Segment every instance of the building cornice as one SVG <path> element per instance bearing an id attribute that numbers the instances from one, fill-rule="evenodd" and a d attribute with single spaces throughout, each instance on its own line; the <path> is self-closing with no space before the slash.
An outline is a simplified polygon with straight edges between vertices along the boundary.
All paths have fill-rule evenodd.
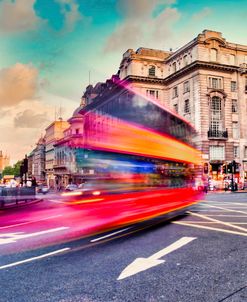
<path id="1" fill-rule="evenodd" d="M 164 79 L 155 77 L 147 77 L 132 75 L 127 76 L 122 82 L 124 83 L 125 82 L 129 83 L 134 82 L 146 83 L 159 84 L 164 84 Z"/>
<path id="2" fill-rule="evenodd" d="M 168 84 L 176 79 L 181 77 L 190 72 L 197 69 L 204 68 L 202 69 L 215 70 L 229 72 L 234 72 L 239 71 L 239 67 L 230 65 L 226 65 L 217 63 L 206 62 L 197 60 L 186 66 L 174 73 L 164 79 L 164 83 L 167 84 Z"/>

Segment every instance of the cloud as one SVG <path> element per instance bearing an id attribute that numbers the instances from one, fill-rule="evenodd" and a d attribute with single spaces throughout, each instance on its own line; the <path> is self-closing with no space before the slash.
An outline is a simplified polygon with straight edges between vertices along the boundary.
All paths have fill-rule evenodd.
<path id="1" fill-rule="evenodd" d="M 203 9 L 203 10 L 193 15 L 193 17 L 192 17 L 194 21 L 199 21 L 205 18 L 211 14 L 213 13 L 211 12 L 213 12 L 211 8 L 207 7 L 206 7 L 204 8 Z"/>
<path id="2" fill-rule="evenodd" d="M 14 66 L 0 70 L 0 84 L 1 82 L 0 91 L 0 107 L 10 107 L 16 105 L 24 100 L 31 99 L 35 97 L 37 92 L 38 86 L 38 70 L 31 65 L 25 65 L 17 62 Z"/>
<path id="3" fill-rule="evenodd" d="M 15 128 L 41 128 L 42 126 L 44 127 L 48 122 L 47 112 L 41 113 L 35 113 L 33 110 L 29 109 L 24 110 L 26 111 L 20 112 L 18 113 L 14 119 L 14 124 Z"/>
<path id="4" fill-rule="evenodd" d="M 36 16 L 33 6 L 36 0 L 18 0 L 14 1 L 7 0 L 3 0 L 0 4 L 0 31 L 5 33 L 26 31 L 35 29 L 42 20 Z"/>
<path id="5" fill-rule="evenodd" d="M 61 8 L 61 12 L 64 16 L 64 25 L 65 31 L 67 31 L 69 32 L 73 30 L 76 23 L 82 19 L 84 17 L 80 14 L 79 10 L 79 6 L 76 2 L 75 0 L 56 0 L 56 2 L 60 4 Z"/>
<path id="6" fill-rule="evenodd" d="M 118 4 L 118 8 L 124 18 L 122 23 L 118 25 L 113 33 L 108 38 L 104 49 L 106 52 L 123 51 L 127 48 L 136 48 L 142 46 L 154 48 L 159 48 L 163 49 L 166 41 L 172 39 L 172 29 L 174 24 L 179 20 L 181 15 L 177 9 L 169 6 L 175 3 L 175 1 L 169 0 L 145 0 L 141 1 L 137 0 L 119 0 Z M 157 8 L 159 8 L 158 14 L 157 12 Z M 154 15 L 154 10 L 157 13 Z"/>

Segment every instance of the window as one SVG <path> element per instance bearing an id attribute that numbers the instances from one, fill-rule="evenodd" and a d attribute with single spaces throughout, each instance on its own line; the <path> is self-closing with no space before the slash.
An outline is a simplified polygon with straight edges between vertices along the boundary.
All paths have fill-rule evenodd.
<path id="1" fill-rule="evenodd" d="M 186 54 L 183 58 L 183 64 L 184 66 L 188 65 L 188 57 Z"/>
<path id="2" fill-rule="evenodd" d="M 176 72 L 177 70 L 177 66 L 175 61 L 172 65 L 172 72 Z"/>
<path id="3" fill-rule="evenodd" d="M 238 111 L 238 103 L 236 99 L 232 99 L 232 113 L 237 113 Z"/>
<path id="4" fill-rule="evenodd" d="M 235 149 L 233 149 L 234 157 L 234 158 L 238 158 L 239 156 L 239 147 L 237 146 L 232 147 Z"/>
<path id="5" fill-rule="evenodd" d="M 247 158 L 247 146 L 245 146 L 244 149 L 244 158 Z"/>
<path id="6" fill-rule="evenodd" d="M 231 65 L 235 65 L 235 55 L 231 54 L 229 56 L 229 64 Z"/>
<path id="7" fill-rule="evenodd" d="M 79 134 L 79 128 L 76 129 L 76 134 Z"/>
<path id="8" fill-rule="evenodd" d="M 210 60 L 213 61 L 217 61 L 217 49 L 212 48 L 210 51 Z"/>
<path id="9" fill-rule="evenodd" d="M 218 77 L 209 77 L 209 88 L 218 89 L 223 89 L 223 82 L 222 78 Z"/>
<path id="10" fill-rule="evenodd" d="M 178 87 L 177 86 L 173 88 L 172 98 L 173 96 L 173 98 L 178 97 Z"/>
<path id="11" fill-rule="evenodd" d="M 184 82 L 184 93 L 191 91 L 190 90 L 190 88 L 189 81 L 185 81 L 187 82 Z"/>
<path id="12" fill-rule="evenodd" d="M 220 98 L 215 96 L 211 100 L 210 107 L 211 111 L 210 124 L 210 130 L 216 135 L 220 132 L 218 131 L 222 131 L 222 111 L 221 100 Z"/>
<path id="13" fill-rule="evenodd" d="M 225 150 L 224 146 L 210 146 L 209 148 L 209 152 L 210 160 L 225 160 Z"/>
<path id="14" fill-rule="evenodd" d="M 159 90 L 146 90 L 146 95 L 154 98 L 158 99 L 159 94 L 158 91 Z"/>
<path id="15" fill-rule="evenodd" d="M 149 76 L 155 76 L 155 66 L 151 66 L 149 69 Z"/>
<path id="16" fill-rule="evenodd" d="M 234 122 L 232 123 L 233 131 L 233 139 L 239 139 L 239 131 L 238 122 Z"/>
<path id="17" fill-rule="evenodd" d="M 237 88 L 237 84 L 236 81 L 231 81 L 231 92 L 235 92 Z"/>
<path id="18" fill-rule="evenodd" d="M 186 101 L 185 99 L 184 106 L 184 113 L 190 113 L 190 103 L 188 99 Z"/>
<path id="19" fill-rule="evenodd" d="M 178 113 L 178 104 L 174 104 L 173 107 L 175 112 Z"/>

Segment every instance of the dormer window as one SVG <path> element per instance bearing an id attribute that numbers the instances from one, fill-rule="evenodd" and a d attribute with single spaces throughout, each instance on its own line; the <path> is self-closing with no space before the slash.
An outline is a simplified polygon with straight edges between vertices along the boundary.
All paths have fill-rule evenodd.
<path id="1" fill-rule="evenodd" d="M 186 54 L 183 58 L 183 65 L 186 66 L 188 65 L 188 57 Z"/>
<path id="2" fill-rule="evenodd" d="M 155 66 L 151 66 L 149 69 L 149 76 L 155 76 Z"/>
<path id="3" fill-rule="evenodd" d="M 175 61 L 172 65 L 172 72 L 176 72 L 177 70 L 177 66 Z"/>
<path id="4" fill-rule="evenodd" d="M 210 61 L 217 61 L 217 49 L 212 48 L 211 50 L 210 48 Z"/>

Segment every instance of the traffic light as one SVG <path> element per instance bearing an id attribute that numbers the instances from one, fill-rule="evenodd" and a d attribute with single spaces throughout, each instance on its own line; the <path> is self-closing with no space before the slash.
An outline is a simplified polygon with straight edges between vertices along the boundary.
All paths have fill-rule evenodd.
<path id="1" fill-rule="evenodd" d="M 23 172 L 24 174 L 28 172 L 28 160 L 26 156 L 23 161 Z"/>
<path id="2" fill-rule="evenodd" d="M 224 164 L 222 168 L 223 174 L 227 174 L 227 166 Z"/>
<path id="3" fill-rule="evenodd" d="M 23 177 L 24 173 L 24 167 L 23 162 L 20 166 L 20 177 Z"/>
<path id="4" fill-rule="evenodd" d="M 227 166 L 227 173 L 232 173 L 232 163 L 229 163 Z"/>

